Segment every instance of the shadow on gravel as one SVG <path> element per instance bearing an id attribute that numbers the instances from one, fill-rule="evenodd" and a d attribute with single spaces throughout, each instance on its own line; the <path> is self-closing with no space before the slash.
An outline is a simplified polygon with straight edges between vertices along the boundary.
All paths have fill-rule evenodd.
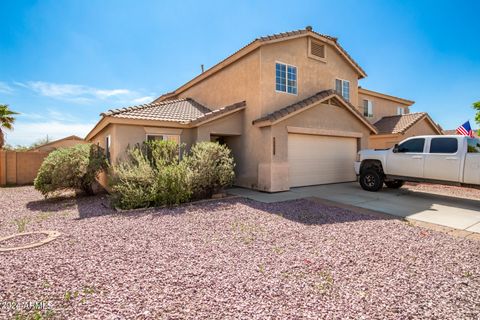
<path id="1" fill-rule="evenodd" d="M 263 211 L 267 213 L 277 215 L 292 221 L 308 225 L 313 225 L 332 224 L 353 222 L 360 221 L 385 220 L 391 220 L 398 219 L 398 217 L 391 216 L 384 214 L 368 212 L 359 208 L 344 208 L 322 203 L 314 200 L 305 198 L 305 199 L 292 200 L 288 201 L 272 203 L 264 203 L 248 200 L 242 202 L 252 208 Z"/>
<path id="2" fill-rule="evenodd" d="M 110 207 L 110 203 L 108 195 L 103 194 L 94 196 L 79 195 L 68 197 L 62 197 L 42 200 L 32 201 L 26 205 L 29 210 L 36 212 L 78 211 L 78 219 L 85 219 L 98 217 L 108 215 L 130 218 L 141 218 L 147 216 L 153 219 L 168 215 L 181 215 L 193 211 L 201 210 L 213 212 L 219 210 L 229 210 L 229 207 L 238 204 L 246 205 L 251 208 L 265 212 L 265 214 L 273 214 L 292 221 L 304 224 L 311 225 L 342 223 L 366 220 L 380 220 L 391 219 L 387 216 L 379 216 L 362 213 L 357 210 L 353 210 L 327 205 L 310 200 L 305 199 L 295 200 L 273 203 L 263 203 L 243 198 L 228 198 L 210 201 L 202 201 L 184 204 L 172 207 L 140 209 L 125 211 L 117 211 Z"/>

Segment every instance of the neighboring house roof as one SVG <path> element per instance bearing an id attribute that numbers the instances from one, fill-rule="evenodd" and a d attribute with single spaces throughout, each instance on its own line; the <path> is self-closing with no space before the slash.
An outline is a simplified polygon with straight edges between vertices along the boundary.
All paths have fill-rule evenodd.
<path id="1" fill-rule="evenodd" d="M 288 106 L 266 115 L 253 121 L 253 124 L 258 124 L 266 122 L 266 123 L 271 124 L 279 121 L 286 117 L 297 113 L 305 110 L 312 106 L 324 101 L 326 101 L 333 98 L 337 100 L 347 108 L 351 112 L 373 132 L 377 133 L 376 128 L 368 122 L 365 118 L 351 103 L 347 101 L 333 89 L 321 91 L 312 96 Z"/>
<path id="2" fill-rule="evenodd" d="M 382 98 L 400 103 L 409 106 L 413 105 L 416 101 L 409 100 L 378 92 L 363 88 L 359 86 L 358 89 L 359 94 L 363 94 Z"/>
<path id="3" fill-rule="evenodd" d="M 251 42 L 234 53 L 199 75 L 172 92 L 164 94 L 157 98 L 154 102 L 163 101 L 169 99 L 174 98 L 179 94 L 197 83 L 217 72 L 245 56 L 246 55 L 260 47 L 267 44 L 290 40 L 292 39 L 309 36 L 329 44 L 338 50 L 338 51 L 357 72 L 360 78 L 363 78 L 367 76 L 364 70 L 359 65 L 346 51 L 338 42 L 337 38 L 322 34 L 313 31 L 310 26 L 305 29 L 270 35 L 258 38 Z"/>
<path id="4" fill-rule="evenodd" d="M 62 141 L 68 140 L 72 140 L 85 141 L 85 140 L 75 135 L 71 135 L 64 138 L 52 141 L 35 147 L 29 150 L 34 151 L 38 149 L 43 148 L 45 148 L 44 147 L 56 144 Z"/>
<path id="5" fill-rule="evenodd" d="M 403 115 L 387 116 L 382 118 L 373 125 L 378 129 L 378 134 L 403 134 L 417 123 L 424 119 L 425 119 L 434 127 L 438 134 L 442 134 L 442 130 L 437 126 L 427 113 L 423 112 L 413 113 Z"/>
<path id="6" fill-rule="evenodd" d="M 458 134 L 456 129 L 452 129 L 454 130 L 443 130 L 443 134 L 446 135 L 456 135 Z M 474 128 L 473 133 L 476 138 L 479 138 L 480 137 L 478 133 L 480 131 L 475 129 Z"/>

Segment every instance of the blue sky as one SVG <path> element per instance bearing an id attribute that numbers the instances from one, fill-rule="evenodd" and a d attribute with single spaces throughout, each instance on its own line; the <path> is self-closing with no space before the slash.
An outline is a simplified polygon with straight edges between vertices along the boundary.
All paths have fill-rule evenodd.
<path id="1" fill-rule="evenodd" d="M 15 130 L 7 133 L 7 142 L 11 144 L 29 144 L 48 134 L 52 139 L 74 134 L 84 136 L 99 119 L 99 113 L 110 108 L 147 102 L 160 94 L 173 90 L 199 73 L 201 64 L 208 68 L 259 36 L 313 26 L 315 31 L 338 37 L 341 44 L 367 72 L 368 77 L 360 82 L 363 87 L 417 101 L 412 111 L 426 111 L 445 128 L 455 128 L 468 119 L 473 122 L 472 102 L 480 100 L 480 49 L 478 16 L 480 2 L 476 1 L 274 1 L 107 1 L 1 0 L 0 8 L 0 103 L 7 103 L 13 109 L 22 113 L 18 118 Z"/>

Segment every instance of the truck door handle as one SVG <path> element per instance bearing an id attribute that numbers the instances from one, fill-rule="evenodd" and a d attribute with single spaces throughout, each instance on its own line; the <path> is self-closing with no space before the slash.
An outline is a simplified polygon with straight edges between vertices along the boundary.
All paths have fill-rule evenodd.
<path id="1" fill-rule="evenodd" d="M 424 157 L 420 156 L 412 156 L 412 159 L 421 159 Z"/>
<path id="2" fill-rule="evenodd" d="M 456 157 L 447 157 L 446 160 L 458 160 L 458 158 Z"/>

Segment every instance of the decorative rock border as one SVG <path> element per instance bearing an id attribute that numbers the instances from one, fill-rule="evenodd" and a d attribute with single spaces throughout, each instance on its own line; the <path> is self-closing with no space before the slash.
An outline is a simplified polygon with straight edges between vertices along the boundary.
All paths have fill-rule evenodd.
<path id="1" fill-rule="evenodd" d="M 61 235 L 61 233 L 56 231 L 53 231 L 48 230 L 44 231 L 40 231 L 28 232 L 20 233 L 9 236 L 2 238 L 0 238 L 0 242 L 6 241 L 16 237 L 29 235 L 34 234 L 42 234 L 47 235 L 47 238 L 43 239 L 43 240 L 28 244 L 16 247 L 14 247 L 4 248 L 0 247 L 0 252 L 16 251 L 17 250 L 28 249 L 38 247 L 50 242 L 54 240 L 59 236 Z"/>

